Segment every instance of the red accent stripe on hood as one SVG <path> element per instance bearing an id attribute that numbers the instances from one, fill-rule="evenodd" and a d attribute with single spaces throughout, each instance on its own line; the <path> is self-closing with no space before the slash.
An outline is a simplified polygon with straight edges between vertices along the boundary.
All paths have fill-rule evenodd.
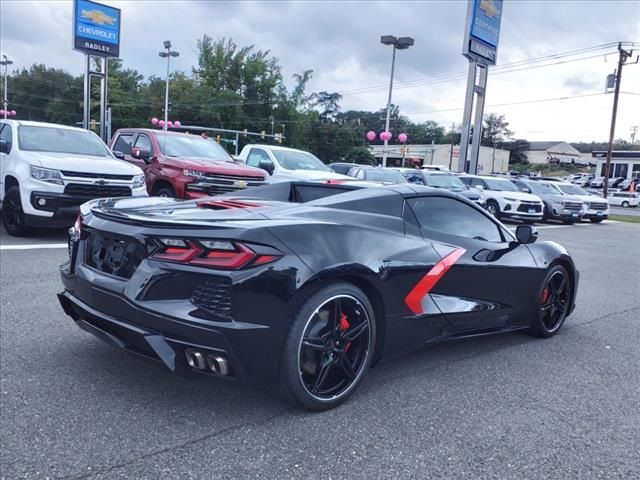
<path id="1" fill-rule="evenodd" d="M 445 274 L 458 260 L 466 251 L 464 248 L 458 248 L 444 258 L 430 269 L 427 273 L 414 287 L 405 298 L 405 303 L 410 310 L 415 314 L 419 314 L 423 313 L 422 308 L 422 300 L 435 286 L 438 282 Z"/>

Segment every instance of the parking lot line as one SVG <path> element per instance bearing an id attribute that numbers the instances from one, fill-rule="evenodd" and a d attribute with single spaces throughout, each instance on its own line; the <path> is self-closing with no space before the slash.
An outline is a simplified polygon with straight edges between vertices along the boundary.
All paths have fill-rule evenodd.
<path id="1" fill-rule="evenodd" d="M 0 251 L 7 250 L 24 250 L 47 249 L 51 249 L 66 248 L 69 246 L 65 243 L 54 243 L 50 244 L 34 244 L 12 245 L 0 245 Z"/>

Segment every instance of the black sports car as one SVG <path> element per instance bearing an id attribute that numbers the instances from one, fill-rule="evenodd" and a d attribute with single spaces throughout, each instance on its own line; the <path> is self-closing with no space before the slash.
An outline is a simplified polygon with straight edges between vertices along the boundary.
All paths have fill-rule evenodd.
<path id="1" fill-rule="evenodd" d="M 116 346 L 163 362 L 171 371 L 278 382 L 285 396 L 300 406 L 317 410 L 333 407 L 348 398 L 360 383 L 367 369 L 388 353 L 427 343 L 475 335 L 520 330 L 545 338 L 555 334 L 573 309 L 579 275 L 570 256 L 560 245 L 550 242 L 534 243 L 538 235 L 531 226 L 519 225 L 515 236 L 493 217 L 467 199 L 447 191 L 408 184 L 377 188 L 360 188 L 345 184 L 289 182 L 194 201 L 159 198 L 102 199 L 83 205 L 81 215 L 70 233 L 70 261 L 60 268 L 65 290 L 58 297 L 63 308 L 82 328 Z"/>

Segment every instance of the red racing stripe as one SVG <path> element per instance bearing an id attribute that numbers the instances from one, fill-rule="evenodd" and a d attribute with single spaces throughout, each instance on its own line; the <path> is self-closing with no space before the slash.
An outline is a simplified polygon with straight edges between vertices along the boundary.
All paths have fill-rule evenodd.
<path id="1" fill-rule="evenodd" d="M 445 274 L 458 260 L 466 251 L 464 248 L 458 248 L 445 257 L 432 268 L 427 273 L 408 294 L 405 299 L 405 303 L 410 310 L 415 314 L 419 314 L 423 313 L 422 308 L 422 300 L 433 288 L 437 283 Z"/>

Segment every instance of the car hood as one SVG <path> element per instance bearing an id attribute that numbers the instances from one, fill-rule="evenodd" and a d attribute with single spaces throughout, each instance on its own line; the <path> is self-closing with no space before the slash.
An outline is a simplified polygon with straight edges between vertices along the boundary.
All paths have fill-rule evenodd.
<path id="1" fill-rule="evenodd" d="M 192 169 L 210 173 L 222 173 L 232 175 L 261 177 L 265 177 L 266 172 L 261 169 L 240 164 L 233 162 L 221 160 L 212 160 L 211 158 L 191 157 L 186 158 L 178 157 L 163 157 L 163 162 L 174 166 L 178 168 L 187 169 Z"/>
<path id="2" fill-rule="evenodd" d="M 305 170 L 283 170 L 276 173 L 269 180 L 274 183 L 282 181 L 301 180 L 354 180 L 353 177 L 348 176 L 329 171 Z"/>
<path id="3" fill-rule="evenodd" d="M 536 195 L 530 194 L 522 192 L 508 191 L 497 191 L 489 190 L 488 193 L 489 194 L 497 193 L 504 197 L 516 198 L 516 200 L 534 202 L 539 202 L 542 200 Z"/>
<path id="4" fill-rule="evenodd" d="M 606 203 L 608 204 L 608 200 L 602 197 L 601 197 L 594 195 L 572 195 L 571 198 L 574 199 L 584 202 Z"/>
<path id="5" fill-rule="evenodd" d="M 52 169 L 89 173 L 120 174 L 138 175 L 143 173 L 140 168 L 125 161 L 114 158 L 63 153 L 47 152 L 33 152 L 23 151 L 22 155 L 30 164 Z"/>

